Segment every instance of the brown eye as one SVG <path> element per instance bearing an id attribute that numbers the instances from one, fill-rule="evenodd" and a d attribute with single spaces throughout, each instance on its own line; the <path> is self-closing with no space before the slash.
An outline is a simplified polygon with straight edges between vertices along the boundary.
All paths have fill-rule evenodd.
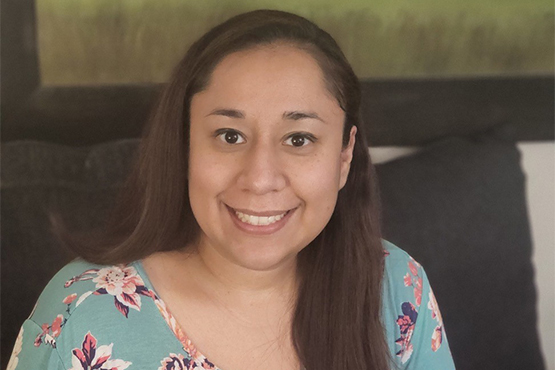
<path id="1" fill-rule="evenodd" d="M 217 134 L 217 137 L 224 142 L 228 144 L 240 144 L 244 142 L 246 142 L 245 141 L 241 134 L 238 132 L 234 130 L 226 130 Z"/>
<path id="2" fill-rule="evenodd" d="M 239 137 L 239 135 L 235 132 L 228 132 L 226 133 L 225 134 L 225 141 L 228 143 L 233 144 L 237 142 Z"/>
<path id="3" fill-rule="evenodd" d="M 291 142 L 293 146 L 299 147 L 304 145 L 306 139 L 302 136 L 298 135 L 291 137 Z"/>
<path id="4" fill-rule="evenodd" d="M 299 133 L 291 135 L 285 140 L 285 144 L 290 146 L 297 147 L 302 147 L 307 145 L 316 141 L 316 139 L 311 135 L 307 133 Z"/>

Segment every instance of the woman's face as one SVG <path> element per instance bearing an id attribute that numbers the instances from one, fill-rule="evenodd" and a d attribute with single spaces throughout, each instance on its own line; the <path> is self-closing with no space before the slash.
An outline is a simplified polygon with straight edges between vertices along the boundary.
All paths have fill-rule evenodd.
<path id="1" fill-rule="evenodd" d="M 305 51 L 286 45 L 273 45 L 230 54 L 216 66 L 207 88 L 193 97 L 190 112 L 189 196 L 193 212 L 202 230 L 199 245 L 200 251 L 209 249 L 232 263 L 253 270 L 269 270 L 295 260 L 296 255 L 322 231 L 332 215 L 339 191 L 346 182 L 354 144 L 355 127 L 351 132 L 350 142 L 347 148 L 342 147 L 344 114 L 337 101 L 326 88 L 322 72 L 314 58 Z"/>

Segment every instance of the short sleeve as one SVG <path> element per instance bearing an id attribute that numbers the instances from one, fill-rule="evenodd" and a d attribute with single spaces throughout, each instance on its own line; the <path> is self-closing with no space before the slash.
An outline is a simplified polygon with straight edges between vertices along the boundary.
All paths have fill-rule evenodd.
<path id="1" fill-rule="evenodd" d="M 422 278 L 422 294 L 420 307 L 412 335 L 410 341 L 412 348 L 414 348 L 412 355 L 405 365 L 405 369 L 410 370 L 454 370 L 455 367 L 450 350 L 440 310 L 427 276 L 423 268 L 418 265 L 418 273 Z"/>
<path id="2" fill-rule="evenodd" d="M 37 339 L 44 335 L 41 327 L 31 320 L 26 320 L 23 324 L 16 340 L 12 354 L 6 370 L 22 370 L 26 369 L 47 370 L 67 370 L 62 363 L 55 348 L 51 346 L 35 344 Z"/>
<path id="3" fill-rule="evenodd" d="M 385 261 L 383 295 L 383 323 L 390 351 L 392 363 L 391 369 L 406 370 L 451 370 L 455 369 L 440 310 L 424 268 L 406 252 L 384 239 Z"/>

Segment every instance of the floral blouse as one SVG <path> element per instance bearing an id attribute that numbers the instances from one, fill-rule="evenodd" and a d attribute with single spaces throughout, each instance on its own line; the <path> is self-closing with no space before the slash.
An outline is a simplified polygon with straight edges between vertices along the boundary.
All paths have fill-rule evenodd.
<path id="1" fill-rule="evenodd" d="M 140 261 L 118 266 L 99 266 L 77 259 L 64 267 L 49 283 L 41 295 L 31 315 L 23 324 L 19 334 L 7 370 L 47 369 L 52 370 L 86 370 L 91 369 L 108 370 L 141 369 L 176 370 L 220 369 L 201 353 L 189 339 L 151 285 Z M 439 309 L 423 268 L 405 252 L 384 240 L 386 259 L 383 293 L 383 320 L 392 359 L 399 369 L 451 370 L 455 368 L 452 359 Z"/>

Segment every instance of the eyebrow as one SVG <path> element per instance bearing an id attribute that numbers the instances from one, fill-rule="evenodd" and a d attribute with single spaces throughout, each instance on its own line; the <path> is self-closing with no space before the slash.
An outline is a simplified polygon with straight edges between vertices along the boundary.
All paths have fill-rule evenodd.
<path id="1" fill-rule="evenodd" d="M 303 119 L 315 119 L 320 121 L 326 123 L 319 115 L 314 112 L 290 111 L 292 112 L 283 112 L 282 118 L 286 120 L 293 120 L 295 121 Z M 207 116 L 213 115 L 226 116 L 224 117 L 243 119 L 246 117 L 243 111 L 232 109 L 215 109 L 210 113 Z"/>
<path id="2" fill-rule="evenodd" d="M 315 119 L 320 121 L 324 123 L 326 123 L 325 121 L 314 112 L 309 112 L 293 111 L 291 112 L 286 112 L 282 115 L 283 119 L 298 120 L 310 118 L 308 119 Z"/>
<path id="3" fill-rule="evenodd" d="M 206 116 L 215 115 L 217 115 L 224 116 L 232 118 L 239 118 L 243 119 L 245 118 L 245 114 L 241 111 L 232 109 L 215 109 L 210 113 Z"/>

